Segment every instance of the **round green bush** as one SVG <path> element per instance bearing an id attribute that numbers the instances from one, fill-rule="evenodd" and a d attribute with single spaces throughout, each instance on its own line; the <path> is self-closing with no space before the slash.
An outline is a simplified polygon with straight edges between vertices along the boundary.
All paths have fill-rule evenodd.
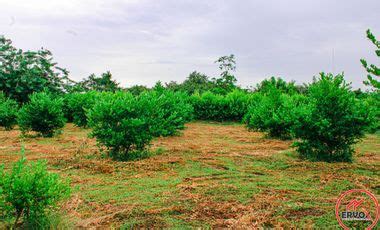
<path id="1" fill-rule="evenodd" d="M 302 105 L 306 99 L 301 95 L 295 95 L 291 96 L 283 93 L 276 89 L 272 89 L 267 95 L 257 94 L 256 101 L 251 104 L 249 110 L 245 116 L 244 120 L 248 128 L 252 130 L 267 132 L 268 136 L 283 139 L 291 139 L 294 134 L 294 126 L 298 119 L 303 114 L 305 109 Z"/>
<path id="2" fill-rule="evenodd" d="M 18 115 L 18 123 L 21 130 L 24 134 L 29 131 L 34 131 L 39 133 L 44 137 L 50 137 L 52 136 L 65 125 L 65 120 L 62 108 L 63 106 L 63 98 L 55 98 L 51 95 L 45 92 L 39 93 L 33 93 L 30 97 L 30 101 L 21 108 Z"/>
<path id="3" fill-rule="evenodd" d="M 17 122 L 17 118 L 18 106 L 17 102 L 11 99 L 6 98 L 4 94 L 0 92 L 0 126 L 4 127 L 6 130 L 10 130 L 15 126 Z"/>
<path id="4" fill-rule="evenodd" d="M 0 215 L 3 214 L 3 218 L 12 220 L 15 227 L 22 218 L 24 228 L 39 229 L 44 229 L 44 225 L 47 221 L 46 216 L 47 212 L 51 212 L 53 208 L 57 205 L 57 202 L 70 196 L 70 187 L 68 182 L 61 180 L 58 174 L 48 172 L 45 161 L 32 162 L 28 163 L 24 157 L 15 163 L 10 171 L 6 171 L 3 166 L 0 165 Z"/>
<path id="5" fill-rule="evenodd" d="M 152 102 L 145 100 L 139 100 L 129 93 L 121 92 L 115 93 L 104 93 L 94 106 L 88 112 L 88 123 L 92 130 L 91 135 L 96 138 L 99 143 L 107 148 L 110 156 L 116 159 L 126 159 L 130 158 L 129 154 L 133 152 L 137 153 L 143 151 L 153 138 L 152 125 L 152 119 L 151 115 L 153 110 L 154 105 Z"/>
<path id="6" fill-rule="evenodd" d="M 373 122 L 373 112 L 363 100 L 358 100 L 350 89 L 350 85 L 344 81 L 343 75 L 334 76 L 330 74 L 321 73 L 319 80 L 310 85 L 308 92 L 308 113 L 299 118 L 296 128 L 296 137 L 300 139 L 295 145 L 300 155 L 311 160 L 332 162 L 335 161 L 352 161 L 352 156 L 354 151 L 353 146 L 360 138 L 364 136 L 366 130 Z"/>
<path id="7" fill-rule="evenodd" d="M 115 159 L 125 160 L 134 159 L 140 154 L 144 152 L 151 141 L 154 137 L 174 135 L 180 129 L 184 129 L 184 124 L 192 119 L 193 108 L 186 102 L 187 96 L 181 93 L 164 90 L 158 90 L 143 93 L 136 97 L 131 94 L 126 92 L 108 93 L 102 93 L 93 108 L 89 109 L 87 114 L 89 127 L 91 127 L 92 131 L 91 135 L 96 138 L 99 143 L 107 148 L 109 155 Z"/>
<path id="8" fill-rule="evenodd" d="M 152 130 L 154 137 L 163 136 L 169 136 L 177 134 L 179 130 L 184 129 L 185 123 L 191 121 L 193 117 L 193 108 L 191 104 L 187 102 L 188 97 L 185 93 L 175 92 L 169 90 L 165 90 L 160 92 L 154 91 L 147 92 L 140 95 L 137 99 L 142 103 L 146 104 L 150 103 L 153 104 L 154 108 L 151 115 Z"/>

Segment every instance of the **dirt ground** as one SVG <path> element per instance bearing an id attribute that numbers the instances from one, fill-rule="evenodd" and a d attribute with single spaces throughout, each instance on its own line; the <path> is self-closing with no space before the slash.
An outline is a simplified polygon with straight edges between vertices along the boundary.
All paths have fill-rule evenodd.
<path id="1" fill-rule="evenodd" d="M 78 128 L 70 124 L 65 127 L 61 135 L 51 138 L 22 138 L 18 130 L 8 131 L 0 130 L 0 161 L 8 167 L 10 163 L 20 158 L 20 151 L 23 146 L 28 160 L 46 159 L 51 170 L 59 173 L 62 177 L 70 179 L 74 191 L 69 201 L 62 204 L 60 209 L 65 221 L 72 227 L 85 228 L 178 227 L 215 227 L 243 228 L 254 227 L 338 227 L 334 212 L 335 201 L 341 193 L 349 189 L 358 188 L 367 189 L 380 196 L 380 135 L 368 135 L 356 148 L 355 161 L 351 163 L 334 163 L 312 162 L 301 160 L 291 146 L 291 141 L 268 139 L 261 133 L 247 131 L 243 125 L 200 122 L 188 123 L 185 130 L 178 136 L 156 139 L 151 146 L 152 156 L 142 160 L 126 162 L 116 162 L 109 159 L 98 148 L 95 140 L 88 137 L 89 130 Z"/>

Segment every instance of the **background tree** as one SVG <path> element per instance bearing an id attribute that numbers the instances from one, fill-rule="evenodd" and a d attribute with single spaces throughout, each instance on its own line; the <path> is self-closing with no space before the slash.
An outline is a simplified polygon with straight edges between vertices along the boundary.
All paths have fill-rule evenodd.
<path id="1" fill-rule="evenodd" d="M 153 90 L 158 92 L 162 92 L 165 91 L 165 88 L 161 81 L 157 81 L 152 89 Z"/>
<path id="2" fill-rule="evenodd" d="M 197 92 L 200 93 L 211 90 L 211 89 L 216 87 L 216 85 L 210 80 L 208 76 L 202 73 L 196 71 L 192 71 L 189 75 L 186 79 L 186 80 L 181 83 L 176 83 L 178 82 L 172 81 L 170 82 L 165 84 L 166 88 L 171 90 L 174 91 L 182 91 L 187 93 L 191 95 Z"/>
<path id="3" fill-rule="evenodd" d="M 78 83 L 79 88 L 84 91 L 90 91 L 94 90 L 95 91 L 99 91 L 114 92 L 120 90 L 119 83 L 118 83 L 114 80 L 112 80 L 112 74 L 108 71 L 104 73 L 99 77 L 98 77 L 94 74 L 92 74 L 86 79 Z"/>
<path id="4" fill-rule="evenodd" d="M 0 91 L 4 92 L 6 96 L 16 100 L 22 103 L 28 101 L 28 96 L 35 92 L 40 92 L 44 90 L 54 93 L 64 93 L 66 81 L 68 81 L 68 71 L 58 66 L 53 61 L 52 53 L 49 50 L 43 49 L 36 51 L 23 51 L 12 46 L 12 41 L 0 35 Z"/>
<path id="5" fill-rule="evenodd" d="M 220 92 L 215 92 L 218 93 L 225 94 L 231 91 L 236 88 L 236 84 L 237 80 L 233 74 L 231 72 L 236 70 L 236 65 L 235 56 L 232 54 L 228 56 L 223 56 L 221 57 L 217 60 L 214 62 L 219 64 L 219 69 L 222 71 L 220 75 L 220 78 L 214 78 L 213 80 L 218 88 Z"/>
<path id="6" fill-rule="evenodd" d="M 363 59 L 360 60 L 363 66 L 366 70 L 368 72 L 367 79 L 368 80 L 364 81 L 364 84 L 371 86 L 378 90 L 380 89 L 380 83 L 376 78 L 380 77 L 380 68 L 376 66 L 373 64 L 368 65 L 367 61 Z M 367 37 L 376 47 L 376 48 L 375 52 L 378 57 L 380 57 L 380 40 L 379 42 L 369 29 L 365 32 L 367 33 Z"/>
<path id="7" fill-rule="evenodd" d="M 213 85 L 212 81 L 210 81 L 209 77 L 206 75 L 196 71 L 193 71 L 188 77 L 182 84 L 185 91 L 186 91 L 190 94 L 192 94 L 196 92 L 202 93 L 209 90 L 213 87 Z"/>
<path id="8" fill-rule="evenodd" d="M 127 88 L 126 91 L 129 92 L 135 96 L 137 96 L 144 92 L 149 90 L 149 88 L 145 86 L 141 85 L 134 85 L 134 86 Z"/>
<path id="9" fill-rule="evenodd" d="M 288 82 L 287 82 L 281 78 L 280 77 L 276 78 L 273 75 L 271 78 L 263 80 L 261 83 L 257 84 L 256 89 L 255 91 L 260 92 L 264 94 L 266 94 L 273 90 L 273 89 L 277 89 L 279 92 L 289 94 L 293 94 L 298 92 L 299 91 L 294 81 Z"/>
<path id="10" fill-rule="evenodd" d="M 168 83 L 165 82 L 165 88 L 170 90 L 173 91 L 184 91 L 183 86 L 182 88 L 182 83 L 178 83 L 177 81 L 171 81 Z"/>
<path id="11" fill-rule="evenodd" d="M 214 93 L 219 94 L 225 95 L 230 92 L 237 88 L 236 83 L 237 81 L 235 77 L 231 72 L 236 70 L 236 64 L 234 55 L 220 57 L 215 63 L 219 63 L 219 69 L 222 71 L 219 78 L 213 78 L 211 79 L 206 75 L 200 72 L 194 71 L 188 76 L 186 80 L 181 83 L 178 83 L 174 81 L 165 84 L 165 88 L 175 91 L 182 91 L 186 92 L 190 95 L 197 93 L 201 94 L 207 91 L 210 91 Z"/>

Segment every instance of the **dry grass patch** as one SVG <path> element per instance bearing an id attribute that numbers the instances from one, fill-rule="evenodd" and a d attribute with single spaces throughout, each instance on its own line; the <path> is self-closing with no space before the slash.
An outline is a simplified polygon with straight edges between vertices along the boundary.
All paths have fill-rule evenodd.
<path id="1" fill-rule="evenodd" d="M 0 130 L 0 160 L 7 165 L 19 158 L 18 152 L 24 144 L 26 151 L 26 157 L 31 160 L 47 159 L 52 170 L 59 172 L 62 176 L 70 178 L 75 191 L 71 199 L 62 206 L 66 216 L 78 227 L 90 228 L 95 227 L 107 228 L 116 227 L 221 227 L 244 228 L 261 226 L 272 227 L 314 227 L 337 226 L 333 212 L 336 199 L 341 192 L 351 188 L 362 188 L 369 189 L 379 195 L 380 179 L 378 168 L 380 168 L 380 148 L 378 135 L 369 135 L 362 143 L 358 144 L 354 163 L 337 163 L 311 162 L 300 160 L 290 147 L 291 142 L 265 138 L 262 133 L 247 131 L 243 125 L 199 122 L 187 124 L 182 135 L 156 139 L 151 146 L 151 151 L 156 154 L 149 158 L 128 162 L 116 162 L 104 157 L 96 145 L 95 140 L 87 137 L 89 130 L 78 128 L 70 124 L 66 125 L 61 135 L 51 138 L 21 138 L 18 129 L 8 132 Z"/>

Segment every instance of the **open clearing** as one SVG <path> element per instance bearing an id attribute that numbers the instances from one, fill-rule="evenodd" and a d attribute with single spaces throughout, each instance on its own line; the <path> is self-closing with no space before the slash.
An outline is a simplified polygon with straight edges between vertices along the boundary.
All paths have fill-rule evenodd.
<path id="1" fill-rule="evenodd" d="M 240 228 L 256 226 L 281 227 L 315 227 L 338 226 L 334 213 L 335 202 L 339 194 L 349 189 L 358 188 L 368 189 L 380 196 L 380 135 L 369 135 L 357 145 L 354 163 L 338 163 L 310 162 L 299 159 L 291 146 L 291 142 L 265 138 L 262 133 L 247 131 L 243 125 L 233 123 L 229 124 L 198 122 L 188 124 L 186 129 L 179 136 L 155 139 L 151 148 L 155 155 L 149 158 L 131 162 L 117 162 L 104 158 L 96 145 L 95 140 L 87 137 L 89 130 L 77 128 L 70 124 L 66 125 L 62 135 L 52 138 L 20 138 L 20 133 L 17 129 L 13 131 L 0 131 L 0 160 L 9 168 L 9 163 L 18 159 L 21 146 L 25 146 L 26 157 L 30 160 L 47 159 L 51 170 L 59 173 L 64 177 L 70 178 L 74 191 L 70 200 L 62 205 L 62 213 L 70 224 L 79 227 L 185 227 L 235 227 Z"/>

